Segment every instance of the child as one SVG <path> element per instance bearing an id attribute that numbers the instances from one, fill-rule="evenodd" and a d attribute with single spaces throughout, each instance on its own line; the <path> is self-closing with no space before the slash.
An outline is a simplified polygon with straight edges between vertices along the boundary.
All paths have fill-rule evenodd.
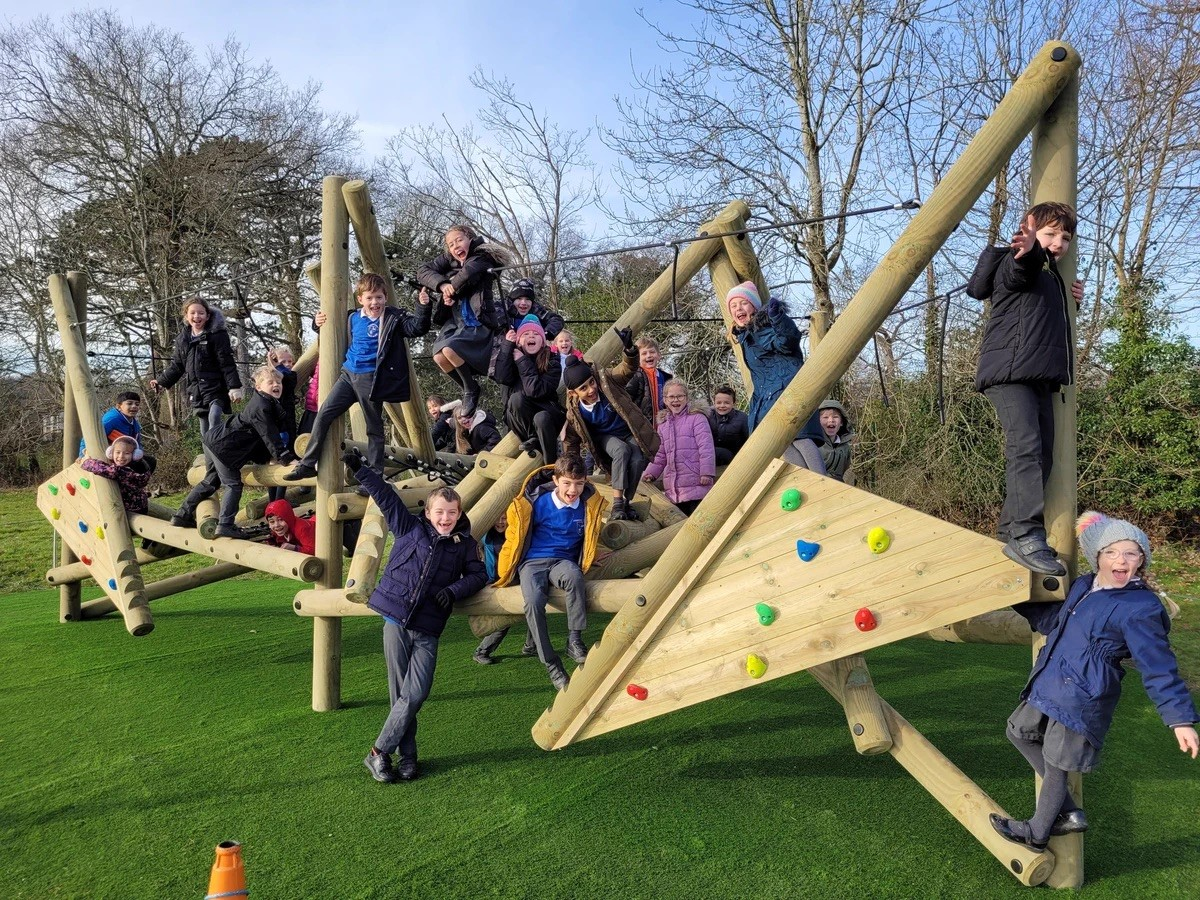
<path id="1" fill-rule="evenodd" d="M 450 488 L 437 488 L 427 497 L 424 520 L 412 515 L 388 482 L 367 466 L 358 450 L 348 451 L 341 457 L 376 502 L 395 538 L 388 563 L 367 604 L 384 618 L 383 642 L 389 682 L 390 712 L 364 763 L 377 782 L 411 781 L 417 777 L 417 716 L 432 687 L 439 639 L 447 623 L 453 604 L 468 598 L 486 585 L 486 574 L 458 494 Z M 398 751 L 400 755 L 398 770 L 392 767 L 391 754 Z"/>
<path id="2" fill-rule="evenodd" d="M 254 372 L 255 393 L 240 412 L 210 429 L 202 438 L 220 483 L 226 489 L 221 503 L 216 536 L 246 540 L 247 534 L 234 523 L 243 489 L 241 467 L 247 463 L 262 464 L 274 459 L 285 465 L 295 459 L 280 438 L 284 428 L 283 411 L 278 399 L 282 391 L 282 378 L 274 368 L 265 365 Z M 195 527 L 195 509 L 200 502 L 215 493 L 218 484 L 207 477 L 192 490 L 171 520 L 172 526 Z"/>
<path id="3" fill-rule="evenodd" d="M 500 517 L 480 542 L 483 555 L 483 561 L 489 582 L 495 582 L 498 577 L 499 555 L 504 545 L 508 521 L 506 514 L 502 513 Z M 510 627 L 506 626 L 490 633 L 484 637 L 473 654 L 473 660 L 481 665 L 492 665 L 498 662 L 492 655 L 508 633 Z M 525 656 L 531 656 L 537 652 L 530 632 L 520 653 Z"/>
<path id="4" fill-rule="evenodd" d="M 540 450 L 546 464 L 553 464 L 558 455 L 558 437 L 567 416 L 559 402 L 558 389 L 561 378 L 559 355 L 546 343 L 546 335 L 536 315 L 527 315 L 515 330 L 510 330 L 500 342 L 500 349 L 495 368 L 495 380 L 509 389 L 505 413 L 505 423 L 523 442 L 523 450 Z"/>
<path id="5" fill-rule="evenodd" d="M 843 482 L 851 464 L 852 436 L 850 426 L 844 407 L 835 399 L 827 399 L 817 408 L 823 433 L 823 441 L 818 445 L 828 476 Z"/>
<path id="6" fill-rule="evenodd" d="M 735 407 L 736 394 L 733 388 L 728 385 L 720 385 L 713 394 L 713 403 L 708 416 L 714 444 L 717 465 L 728 465 L 749 437 L 748 419 L 745 413 Z"/>
<path id="7" fill-rule="evenodd" d="M 315 364 L 304 394 L 304 409 L 297 428 L 297 435 L 311 433 L 319 407 L 318 395 L 319 391 L 319 363 Z"/>
<path id="8" fill-rule="evenodd" d="M 1076 806 L 1067 789 L 1067 772 L 1090 772 L 1095 766 L 1121 692 L 1122 661 L 1131 658 L 1164 723 L 1173 730 L 1180 749 L 1195 759 L 1200 751 L 1200 739 L 1194 726 L 1198 716 L 1167 639 L 1170 623 L 1162 602 L 1144 581 L 1151 559 L 1148 537 L 1131 523 L 1088 511 L 1079 517 L 1076 527 L 1081 550 L 1096 573 L 1077 577 L 1065 602 L 1031 603 L 1014 606 L 1046 639 L 1017 707 L 1008 722 L 1007 736 L 1043 780 L 1033 818 L 1021 822 L 990 814 L 991 825 L 1006 839 L 1043 851 L 1050 836 L 1085 831 L 1088 825 L 1082 809 Z"/>
<path id="9" fill-rule="evenodd" d="M 801 335 L 783 302 L 772 298 L 764 309 L 754 282 L 746 281 L 729 290 L 726 301 L 733 324 L 732 340 L 741 346 L 744 361 L 752 379 L 753 389 L 748 418 L 751 433 L 763 419 L 803 365 L 804 359 L 800 344 Z M 783 454 L 783 460 L 825 475 L 825 468 L 816 443 L 824 438 L 818 415 L 815 411 Z"/>
<path id="10" fill-rule="evenodd" d="M 536 301 L 536 290 L 533 282 L 527 278 L 517 281 L 507 294 L 506 315 L 506 324 L 509 329 L 514 329 L 529 315 L 533 315 L 537 319 L 544 329 L 547 342 L 553 343 L 564 328 L 564 318 L 558 313 L 549 309 Z"/>
<path id="11" fill-rule="evenodd" d="M 495 418 L 484 409 L 478 408 L 472 416 L 465 416 L 460 405 L 455 411 L 456 441 L 454 452 L 464 455 L 472 455 L 491 450 L 501 441 L 501 433 L 497 430 Z"/>
<path id="12" fill-rule="evenodd" d="M 455 225 L 445 233 L 446 252 L 419 267 L 416 277 L 439 301 L 433 314 L 433 324 L 442 328 L 433 347 L 433 360 L 443 372 L 457 380 L 463 387 L 463 405 L 467 413 L 473 414 L 481 393 L 477 378 L 488 373 L 495 338 L 507 330 L 503 305 L 493 294 L 494 275 L 489 270 L 498 264 L 496 253 L 467 225 Z"/>
<path id="13" fill-rule="evenodd" d="M 143 451 L 141 438 L 142 428 L 137 418 L 140 411 L 141 397 L 136 391 L 129 390 L 118 393 L 114 406 L 104 413 L 101 424 L 103 432 L 110 446 L 120 435 L 128 436 L 134 440 L 136 447 L 133 460 L 146 459 L 153 470 L 155 462 L 152 457 L 146 457 Z M 85 457 L 85 442 L 81 439 L 79 449 L 79 457 Z"/>
<path id="14" fill-rule="evenodd" d="M 499 557 L 497 587 L 507 586 L 518 576 L 525 602 L 526 619 L 538 654 L 556 690 L 565 690 L 569 680 L 560 658 L 550 642 L 545 611 L 551 582 L 567 592 L 568 643 L 566 652 L 578 665 L 585 662 L 588 651 L 581 637 L 587 625 L 585 573 L 596 555 L 604 501 L 586 477 L 581 457 L 569 453 L 559 457 L 554 466 L 543 467 L 530 474 L 508 509 L 506 540 Z"/>
<path id="15" fill-rule="evenodd" d="M 663 390 L 666 416 L 658 426 L 660 445 L 653 461 L 642 476 L 647 482 L 662 477 L 666 496 L 683 512 L 690 515 L 711 488 L 716 475 L 716 459 L 712 435 L 707 418 L 702 413 L 689 410 L 689 395 L 687 385 L 679 379 L 673 379 L 665 383 Z"/>
<path id="16" fill-rule="evenodd" d="M 199 421 L 202 437 L 226 415 L 232 411 L 231 402 L 242 400 L 242 387 L 223 315 L 199 298 L 191 298 L 184 302 L 181 312 L 185 323 L 176 338 L 172 360 L 160 377 L 149 382 L 151 389 L 157 391 L 170 388 L 183 377 L 191 405 Z"/>
<path id="17" fill-rule="evenodd" d="M 660 439 L 651 422 L 623 388 L 636 369 L 637 354 L 629 329 L 615 330 L 621 339 L 624 349 L 622 362 L 616 367 L 596 373 L 587 363 L 581 362 L 568 366 L 564 381 L 568 389 L 567 423 L 563 439 L 564 453 L 577 454 L 585 446 L 599 468 L 610 474 L 614 497 L 610 520 L 615 521 L 640 519 L 631 505 L 637 486 L 649 460 L 657 454 Z"/>
<path id="18" fill-rule="evenodd" d="M 280 402 L 287 428 L 281 435 L 282 442 L 290 450 L 294 451 L 294 442 L 297 434 L 296 425 L 296 397 L 297 377 L 293 370 L 296 358 L 288 345 L 279 345 L 267 353 L 267 365 L 274 367 L 281 375 L 283 387 Z M 268 488 L 268 498 L 272 501 L 285 498 L 286 488 L 282 486 Z"/>
<path id="19" fill-rule="evenodd" d="M 133 437 L 119 433 L 105 451 L 108 463 L 88 457 L 82 458 L 81 467 L 91 473 L 116 481 L 120 492 L 125 510 L 132 513 L 146 513 L 148 508 L 147 484 L 154 470 L 152 458 L 148 457 L 137 459 L 138 443 Z"/>
<path id="20" fill-rule="evenodd" d="M 672 373 L 658 368 L 661 355 L 659 345 L 654 339 L 647 336 L 640 336 L 636 342 L 639 366 L 631 378 L 626 388 L 630 396 L 637 403 L 648 420 L 656 425 L 665 417 L 663 390 L 667 381 L 673 377 Z"/>
<path id="21" fill-rule="evenodd" d="M 285 499 L 275 499 L 267 505 L 264 512 L 265 520 L 269 533 L 268 538 L 270 543 L 283 549 L 295 551 L 310 555 L 315 555 L 315 523 L 312 519 L 298 518 L 290 502 Z"/>
<path id="22" fill-rule="evenodd" d="M 357 402 L 363 411 L 367 432 L 367 463 L 376 473 L 382 473 L 384 450 L 383 402 L 406 402 L 410 396 L 408 352 L 405 339 L 418 337 L 428 332 L 431 306 L 427 303 L 419 303 L 415 314 L 387 305 L 386 284 L 381 275 L 365 272 L 357 282 L 356 297 L 362 309 L 349 313 L 347 328 L 349 339 L 344 363 L 337 380 L 318 411 L 305 454 L 292 471 L 282 476 L 285 481 L 296 481 L 314 476 L 324 440 L 331 424 Z M 314 321 L 318 328 L 326 325 L 327 315 L 318 311 Z"/>
<path id="23" fill-rule="evenodd" d="M 975 386 L 992 402 L 1005 434 L 1005 499 L 997 529 L 998 537 L 1006 542 L 1004 554 L 1033 572 L 1063 577 L 1067 571 L 1047 544 L 1044 517 L 1044 487 L 1050 475 L 1054 439 L 1053 398 L 1060 385 L 1073 383 L 1074 356 L 1069 325 L 1068 294 L 1055 265 L 1069 247 L 1077 224 L 1075 209 L 1064 203 L 1040 203 L 1028 210 L 1011 241 L 1011 249 L 985 277 L 972 276 L 967 293 L 978 300 L 992 296 L 991 312 L 982 337 Z M 1070 291 L 1077 301 L 1082 298 L 1083 283 L 1076 281 Z"/>
<path id="24" fill-rule="evenodd" d="M 431 434 L 435 450 L 445 452 L 452 452 L 455 445 L 454 422 L 452 410 L 442 408 L 447 405 L 445 398 L 439 394 L 431 394 L 426 397 L 426 405 L 428 414 L 431 421 Z"/>

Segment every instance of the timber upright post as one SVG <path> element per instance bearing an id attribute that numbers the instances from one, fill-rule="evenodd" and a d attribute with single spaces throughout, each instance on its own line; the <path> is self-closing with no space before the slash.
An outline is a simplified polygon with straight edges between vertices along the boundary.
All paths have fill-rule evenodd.
<path id="1" fill-rule="evenodd" d="M 63 440 L 62 463 L 64 469 L 72 465 L 79 454 L 78 449 L 83 437 L 78 410 L 74 398 L 74 388 L 69 369 L 64 368 Z M 87 309 L 86 290 L 87 282 L 85 272 L 67 272 L 67 281 L 69 292 L 74 306 L 80 339 L 86 348 L 86 329 Z M 77 621 L 81 620 L 81 581 L 74 581 L 60 586 L 60 622 Z M 61 566 L 78 562 L 78 556 L 63 542 Z"/>
<path id="2" fill-rule="evenodd" d="M 349 285 L 349 220 L 341 190 L 347 179 L 340 176 L 328 176 L 323 181 L 320 309 L 328 317 L 319 342 L 319 397 L 324 401 L 338 378 L 346 349 L 345 306 Z M 316 712 L 338 709 L 340 702 L 341 617 L 321 617 L 313 619 L 313 686 L 312 707 Z M 320 513 L 316 518 L 315 551 L 324 562 L 324 571 L 317 584 L 317 589 L 336 589 L 342 586 L 341 522 Z M 343 424 L 340 417 L 329 428 L 318 464 L 317 487 L 317 510 L 326 510 L 329 494 L 341 492 L 344 480 L 340 458 Z"/>
<path id="3" fill-rule="evenodd" d="M 1033 129 L 1030 189 L 1031 204 L 1053 201 L 1068 203 L 1075 209 L 1077 203 L 1079 76 L 1077 71 Z M 1073 350 L 1071 357 L 1071 383 L 1062 387 L 1061 402 L 1054 402 L 1055 434 L 1052 469 L 1046 488 L 1044 513 L 1048 539 L 1068 567 L 1067 585 L 1077 576 L 1077 552 L 1074 522 L 1077 512 L 1077 375 Z M 1055 888 L 1080 888 L 1084 880 L 1082 833 L 1052 838 L 1051 847 L 1057 862 L 1046 883 Z M 1057 265 L 1067 291 L 1068 338 L 1072 349 L 1076 347 L 1076 307 L 1069 290 L 1077 271 L 1077 245 L 1073 242 Z M 1082 806 L 1082 775 L 1070 773 L 1068 783 L 1073 799 Z M 1031 599 L 1049 599 L 1038 596 L 1042 587 L 1054 589 L 1035 579 Z M 1034 660 L 1044 643 L 1044 637 L 1036 636 L 1034 643 Z M 1062 58 L 1051 57 L 1064 63 L 1068 55 L 1061 49 Z M 1035 787 L 1040 790 L 1040 779 L 1035 779 Z"/>

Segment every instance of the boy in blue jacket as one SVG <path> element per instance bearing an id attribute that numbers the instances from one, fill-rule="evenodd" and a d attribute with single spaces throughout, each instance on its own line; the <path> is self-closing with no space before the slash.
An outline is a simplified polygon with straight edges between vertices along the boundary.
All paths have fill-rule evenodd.
<path id="1" fill-rule="evenodd" d="M 411 514 L 388 482 L 368 467 L 361 453 L 355 449 L 344 453 L 342 459 L 374 499 L 395 537 L 388 563 L 367 604 L 384 618 L 383 643 L 389 683 L 390 712 L 364 763 L 374 779 L 386 784 L 417 778 L 417 714 L 432 688 L 439 639 L 449 618 L 453 603 L 467 599 L 486 585 L 487 578 L 467 517 L 462 514 L 460 496 L 450 488 L 439 488 L 428 495 L 424 520 Z M 391 753 L 399 752 L 399 768 L 393 768 Z"/>
<path id="2" fill-rule="evenodd" d="M 1197 712 L 1168 642 L 1169 618 L 1161 600 L 1142 580 L 1151 562 L 1148 537 L 1134 525 L 1089 511 L 1080 516 L 1076 527 L 1082 550 L 1096 572 L 1076 578 L 1064 603 L 1029 603 L 1013 607 L 1047 638 L 1007 728 L 1008 737 L 1043 780 L 1034 816 L 1023 822 L 990 814 L 991 826 L 1006 839 L 1041 851 L 1051 836 L 1086 831 L 1088 822 L 1067 791 L 1067 772 L 1090 772 L 1095 766 L 1120 695 L 1124 659 L 1132 658 L 1163 722 L 1171 728 L 1181 750 L 1195 759 L 1200 751 L 1200 738 L 1196 730 Z"/>

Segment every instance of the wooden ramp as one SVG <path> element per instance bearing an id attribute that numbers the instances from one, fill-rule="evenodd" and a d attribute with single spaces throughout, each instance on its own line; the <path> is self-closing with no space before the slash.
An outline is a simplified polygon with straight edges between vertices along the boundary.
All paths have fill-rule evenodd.
<path id="1" fill-rule="evenodd" d="M 604 639 L 593 649 L 587 665 L 608 670 L 576 678 L 532 729 L 536 742 L 550 750 L 687 706 L 1030 599 L 1030 573 L 1003 557 L 999 542 L 778 460 L 770 466 L 704 552 L 629 645 L 614 659 L 604 652 Z M 868 544 L 868 532 L 882 528 L 889 545 L 879 553 Z M 785 509 L 781 499 L 788 489 L 799 490 L 803 501 L 796 510 Z M 866 631 L 855 625 L 860 610 L 867 610 L 875 625 Z M 819 547 L 808 561 L 799 556 L 797 540 Z"/>
<path id="2" fill-rule="evenodd" d="M 132 544 L 129 526 L 116 482 L 88 472 L 76 462 L 38 487 L 36 504 L 65 543 L 88 568 L 90 574 L 124 616 L 127 628 L 135 636 L 147 635 L 153 628 L 144 583 Z"/>

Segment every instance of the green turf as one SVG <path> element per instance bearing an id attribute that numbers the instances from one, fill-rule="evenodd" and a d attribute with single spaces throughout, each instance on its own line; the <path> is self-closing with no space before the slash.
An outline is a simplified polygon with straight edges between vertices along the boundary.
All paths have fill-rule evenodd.
<path id="1" fill-rule="evenodd" d="M 784 678 L 550 754 L 535 748 L 528 730 L 552 694 L 539 664 L 516 656 L 521 635 L 510 635 L 503 664 L 484 669 L 469 659 L 475 641 L 459 618 L 444 637 L 434 692 L 421 717 L 422 778 L 413 784 L 376 785 L 360 764 L 387 711 L 377 619 L 344 621 L 343 710 L 319 715 L 310 711 L 311 627 L 289 611 L 293 583 L 238 580 L 154 603 L 156 631 L 134 640 L 116 618 L 59 626 L 56 591 L 25 592 L 1 597 L 0 882 L 4 897 L 202 897 L 218 841 L 242 840 L 251 894 L 261 898 L 354 897 L 1016 897 L 1028 893 L 888 756 L 866 759 L 854 754 L 841 710 L 806 676 Z M 1181 756 L 1132 675 L 1099 774 L 1088 778 L 1087 897 L 1193 897 L 1200 878 L 1200 765 Z M 985 789 L 1017 815 L 1030 813 L 1033 783 L 1002 731 L 1030 662 L 1022 648 L 910 643 L 871 654 L 872 670 L 880 692 Z"/>

